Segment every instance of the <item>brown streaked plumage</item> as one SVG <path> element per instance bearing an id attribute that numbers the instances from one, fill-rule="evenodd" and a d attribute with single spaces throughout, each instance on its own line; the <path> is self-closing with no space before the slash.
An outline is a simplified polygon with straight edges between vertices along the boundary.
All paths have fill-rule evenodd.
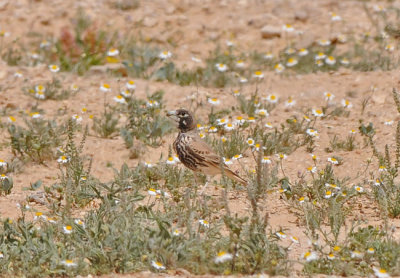
<path id="1" fill-rule="evenodd" d="M 170 111 L 166 114 L 168 116 L 178 123 L 179 134 L 173 144 L 174 149 L 180 160 L 185 166 L 195 172 L 199 172 L 208 175 L 224 174 L 230 178 L 244 185 L 247 185 L 247 181 L 242 178 L 232 171 L 223 163 L 222 158 L 213 151 L 199 136 L 196 130 L 196 123 L 189 111 L 182 109 Z"/>

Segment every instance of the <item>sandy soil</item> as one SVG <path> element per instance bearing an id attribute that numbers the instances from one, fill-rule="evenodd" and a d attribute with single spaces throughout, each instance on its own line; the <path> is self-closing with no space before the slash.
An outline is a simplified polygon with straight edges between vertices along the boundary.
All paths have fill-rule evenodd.
<path id="1" fill-rule="evenodd" d="M 40 40 L 58 38 L 63 27 L 72 25 L 78 9 L 82 8 L 98 26 L 105 30 L 118 31 L 120 40 L 127 34 L 141 36 L 172 52 L 176 64 L 180 67 L 194 67 L 193 56 L 205 59 L 210 51 L 214 49 L 217 41 L 223 46 L 226 40 L 232 40 L 240 50 L 270 51 L 277 53 L 286 43 L 284 38 L 262 39 L 261 28 L 268 24 L 279 28 L 288 22 L 305 33 L 296 46 L 306 46 L 316 39 L 325 38 L 334 33 L 361 33 L 371 30 L 372 26 L 364 10 L 362 1 L 308 1 L 304 0 L 270 1 L 255 0 L 221 1 L 160 0 L 140 2 L 139 8 L 128 10 L 115 9 L 115 4 L 129 2 L 125 0 L 98 0 L 71 1 L 59 0 L 28 1 L 22 0 L 11 1 L 1 0 L 0 5 L 0 30 L 10 33 L 0 41 L 3 46 L 9 46 L 16 40 L 35 49 Z M 268 119 L 274 126 L 284 122 L 290 116 L 302 117 L 304 111 L 310 108 L 319 108 L 325 104 L 323 92 L 329 91 L 335 94 L 334 102 L 338 103 L 350 91 L 354 92 L 350 101 L 354 104 L 349 118 L 335 118 L 317 123 L 316 128 L 320 134 L 315 153 L 319 158 L 318 163 L 322 168 L 330 154 L 324 151 L 333 135 L 337 134 L 343 139 L 351 129 L 358 129 L 360 118 L 366 123 L 372 122 L 377 129 L 378 147 L 382 150 L 385 143 L 394 146 L 394 126 L 383 125 L 386 120 L 399 120 L 391 93 L 392 87 L 399 87 L 399 70 L 387 72 L 354 72 L 350 70 L 341 70 L 337 72 L 282 76 L 267 72 L 265 79 L 258 85 L 261 93 L 266 95 L 270 92 L 275 92 L 281 100 Z M 90 71 L 82 77 L 66 72 L 59 73 L 64 84 L 76 84 L 81 88 L 78 93 L 63 101 L 48 100 L 40 104 L 46 112 L 45 118 L 56 116 L 59 109 L 67 108 L 67 118 L 74 114 L 80 114 L 83 106 L 89 110 L 83 116 L 83 124 L 90 123 L 89 114 L 98 115 L 101 111 L 103 98 L 99 91 L 99 83 L 108 82 L 113 89 L 112 96 L 119 92 L 118 88 L 129 79 L 125 78 L 118 79 L 104 73 Z M 24 93 L 22 88 L 51 80 L 52 74 L 45 65 L 30 67 L 12 67 L 0 60 L 0 107 L 14 107 L 11 113 L 20 121 L 18 111 L 27 111 L 33 106 L 32 98 Z M 24 202 L 30 192 L 23 189 L 39 179 L 49 186 L 58 178 L 58 165 L 56 161 L 47 161 L 46 167 L 32 163 L 24 165 L 21 171 L 13 174 L 14 188 L 11 194 L 0 198 L 0 217 L 18 218 L 19 214 L 16 204 Z M 145 158 L 131 159 L 121 138 L 103 139 L 92 135 L 87 138 L 85 152 L 94 156 L 93 175 L 105 182 L 113 177 L 113 170 L 106 164 L 111 163 L 117 170 L 124 162 L 132 167 Z M 234 101 L 230 89 L 199 88 L 192 86 L 182 87 L 166 82 L 136 79 L 136 96 L 144 98 L 147 90 L 152 92 L 158 89 L 164 89 L 167 109 L 190 106 L 190 102 L 186 97 L 196 92 L 203 101 L 208 96 L 219 96 L 223 105 Z M 302 225 L 276 191 L 267 196 L 266 205 L 270 213 L 271 227 L 282 227 L 288 234 L 299 236 L 301 245 L 294 247 L 290 256 L 295 259 L 301 252 L 301 248 L 308 245 Z M 363 147 L 363 139 L 356 133 L 357 149 L 351 152 L 340 151 L 332 154 L 342 157 L 344 163 L 333 170 L 340 177 L 353 177 L 365 168 L 366 162 L 372 155 L 371 150 Z M 293 179 L 308 166 L 313 165 L 310 155 L 303 146 L 290 155 L 284 162 L 285 173 Z M 381 218 L 375 203 L 367 199 L 360 203 L 354 215 L 358 214 L 378 225 Z M 145 161 L 157 162 L 161 154 L 166 155 L 175 135 L 166 136 L 163 147 L 147 149 Z M 14 158 L 7 143 L 7 135 L 4 128 L 0 148 L 0 158 L 7 162 Z M 250 205 L 242 193 L 230 192 L 240 196 L 230 203 L 234 211 Z M 330 12 L 338 12 L 343 19 L 332 31 L 330 24 Z M 371 99 L 364 114 L 360 113 L 362 100 L 370 95 Z M 288 109 L 282 102 L 292 96 L 296 101 L 296 105 Z M 254 91 L 254 85 L 245 86 L 241 94 L 248 96 Z M 157 275 L 146 272 L 134 275 L 134 277 L 152 277 Z M 204 106 L 197 116 L 202 120 L 209 107 Z M 364 182 L 365 176 L 352 179 L 351 183 Z M 22 78 L 13 77 L 16 70 L 24 73 Z M 399 220 L 392 220 L 391 225 L 400 229 Z M 103 277 L 132 277 L 129 275 L 107 275 Z M 377 165 L 375 160 L 371 171 L 377 174 Z M 251 157 L 244 157 L 243 163 L 250 163 Z M 33 208 L 42 209 L 40 205 L 32 203 Z M 400 238 L 400 230 L 396 229 L 395 235 Z M 175 48 L 167 41 L 177 43 Z M 394 2 L 393 6 L 400 6 L 400 2 Z M 375 3 L 367 2 L 369 8 Z M 1 120 L 6 123 L 6 114 Z M 35 39 L 32 34 L 40 34 Z"/>

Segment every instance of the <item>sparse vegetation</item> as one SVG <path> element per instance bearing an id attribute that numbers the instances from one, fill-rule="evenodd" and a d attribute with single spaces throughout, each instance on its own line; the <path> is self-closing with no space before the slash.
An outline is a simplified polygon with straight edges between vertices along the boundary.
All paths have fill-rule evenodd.
<path id="1" fill-rule="evenodd" d="M 259 275 L 308 276 L 319 275 L 385 277 L 400 275 L 400 251 L 399 236 L 395 229 L 400 215 L 400 97 L 396 87 L 389 91 L 399 67 L 398 48 L 400 11 L 391 1 L 375 4 L 362 1 L 344 1 L 336 14 L 337 5 L 327 7 L 312 3 L 320 15 L 309 15 L 313 9 L 279 13 L 288 3 L 238 3 L 232 6 L 217 2 L 176 6 L 171 3 L 133 0 L 110 0 L 97 3 L 83 1 L 76 10 L 67 10 L 64 2 L 53 8 L 37 0 L 20 6 L 29 10 L 28 18 L 12 3 L 1 6 L 2 13 L 16 16 L 23 26 L 6 26 L 7 18 L 0 22 L 0 56 L 3 62 L 0 72 L 0 132 L 0 195 L 5 205 L 0 204 L 0 276 L 55 277 L 131 273 L 148 270 L 169 275 Z M 198 135 L 222 157 L 221 161 L 248 181 L 247 186 L 239 185 L 222 175 L 212 178 L 196 174 L 181 165 L 172 147 L 177 128 L 166 116 L 167 110 L 185 107 L 195 115 Z M 262 38 L 272 41 L 260 43 L 259 25 L 263 25 L 271 10 L 287 23 Z M 57 12 L 48 18 L 38 13 L 48 9 Z M 232 14 L 240 14 L 240 20 L 232 19 Z M 347 10 L 358 16 L 348 17 Z"/>

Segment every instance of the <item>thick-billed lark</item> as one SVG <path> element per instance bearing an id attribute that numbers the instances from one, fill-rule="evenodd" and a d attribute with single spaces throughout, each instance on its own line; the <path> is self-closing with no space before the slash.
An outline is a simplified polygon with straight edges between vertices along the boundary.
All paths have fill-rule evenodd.
<path id="1" fill-rule="evenodd" d="M 188 111 L 184 109 L 180 109 L 176 110 L 170 111 L 166 115 L 178 123 L 179 134 L 173 144 L 174 149 L 180 160 L 185 166 L 195 172 L 199 172 L 208 175 L 222 174 L 244 185 L 247 185 L 247 181 L 242 178 L 228 168 L 223 162 L 222 158 L 213 151 L 199 136 L 196 129 L 196 124 L 194 119 Z"/>

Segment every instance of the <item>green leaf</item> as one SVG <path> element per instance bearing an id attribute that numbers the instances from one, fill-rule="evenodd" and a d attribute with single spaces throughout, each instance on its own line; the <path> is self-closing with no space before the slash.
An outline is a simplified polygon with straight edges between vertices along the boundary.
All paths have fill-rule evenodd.
<path id="1" fill-rule="evenodd" d="M 33 183 L 31 183 L 31 190 L 37 190 L 42 185 L 42 181 L 40 180 L 37 181 Z"/>

